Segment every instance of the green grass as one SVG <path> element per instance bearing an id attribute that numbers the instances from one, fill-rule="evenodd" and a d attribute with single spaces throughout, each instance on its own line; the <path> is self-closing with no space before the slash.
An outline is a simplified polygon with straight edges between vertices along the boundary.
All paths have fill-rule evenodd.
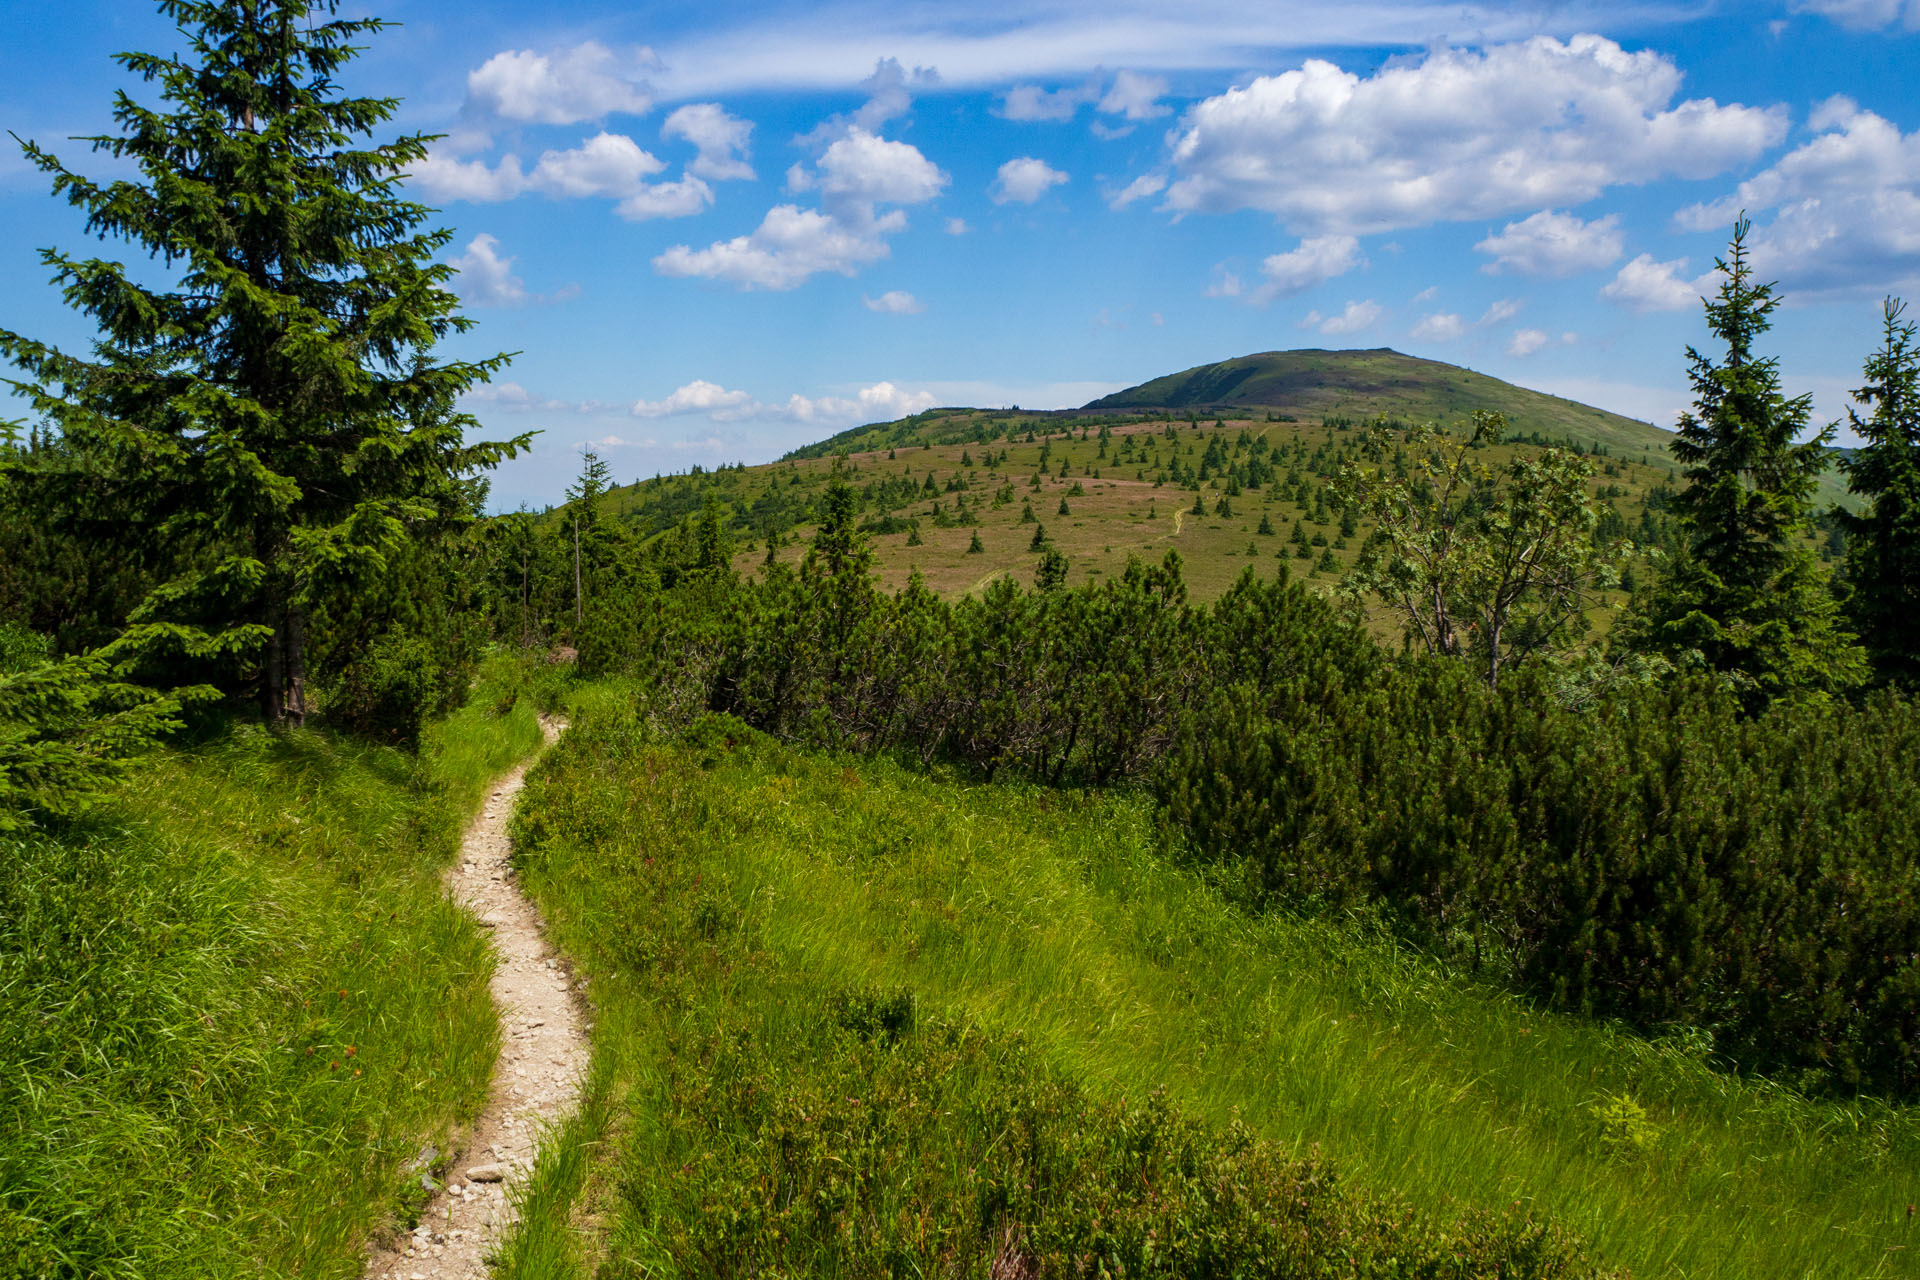
<path id="1" fill-rule="evenodd" d="M 1138 1100 L 1158 1088 L 1220 1132 L 1235 1124 L 1299 1157 L 1317 1151 L 1363 1187 L 1398 1193 L 1431 1214 L 1463 1206 L 1536 1214 L 1569 1227 L 1603 1263 L 1649 1277 L 1854 1277 L 1915 1275 L 1910 1203 L 1920 1199 L 1920 1127 L 1907 1112 L 1872 1104 L 1822 1104 L 1711 1070 L 1688 1049 L 1548 1014 L 1453 979 L 1352 924 L 1247 915 L 1170 860 L 1148 806 L 1129 800 L 958 785 L 875 762 L 803 756 L 776 747 L 646 746 L 618 691 L 603 688 L 532 778 L 518 830 L 529 879 L 562 943 L 591 975 L 605 1111 L 572 1140 L 603 1155 L 582 1197 L 549 1196 L 538 1228 L 559 1239 L 568 1221 L 594 1220 L 615 1260 L 641 1258 L 665 1221 L 645 1155 L 671 1149 L 668 1119 L 687 1044 L 727 1025 L 727 1006 L 751 1005 L 762 1032 L 832 990 L 908 991 L 928 1018 L 1017 1037 L 1065 1077 L 1104 1097 Z M 661 920 L 738 945 L 703 987 L 668 981 L 691 962 Z M 568 1275 L 573 1262 L 506 1275 Z"/>
<path id="2" fill-rule="evenodd" d="M 208 744 L 169 751 L 136 772 L 84 828 L 0 847 L 0 1277 L 359 1276 L 369 1233 L 422 1203 L 417 1157 L 478 1110 L 498 1047 L 487 985 L 493 959 L 482 932 L 443 898 L 438 877 L 491 778 L 539 744 L 532 700 L 506 701 L 494 687 L 432 732 L 419 758 L 306 730 L 277 736 L 244 724 Z"/>

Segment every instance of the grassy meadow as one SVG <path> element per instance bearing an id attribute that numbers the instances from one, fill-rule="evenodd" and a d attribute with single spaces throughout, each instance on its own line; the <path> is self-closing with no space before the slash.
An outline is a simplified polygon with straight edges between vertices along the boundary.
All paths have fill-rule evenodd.
<path id="1" fill-rule="evenodd" d="M 987 1270 L 1105 1224 L 1113 1250 L 1132 1240 L 1114 1206 L 1142 1198 L 1175 1216 L 1173 1191 L 1078 1199 L 1066 1187 L 1110 1188 L 1112 1170 L 1081 1150 L 1148 1123 L 1157 1106 L 1190 1138 L 1185 1187 L 1203 1186 L 1219 1149 L 1256 1153 L 1262 1168 L 1340 1188 L 1337 1211 L 1310 1197 L 1323 1240 L 1392 1238 L 1410 1256 L 1441 1239 L 1463 1260 L 1455 1270 L 1394 1270 L 1360 1247 L 1329 1274 L 1586 1274 L 1589 1265 L 1651 1277 L 1854 1277 L 1916 1275 L 1911 1203 L 1920 1199 L 1920 1125 L 1906 1112 L 1872 1103 L 1823 1103 L 1716 1071 L 1684 1040 L 1664 1042 L 1553 1015 L 1443 975 L 1358 922 L 1247 915 L 1182 863 L 1146 804 L 1131 799 L 969 784 L 880 762 L 797 753 L 715 720 L 675 744 L 650 741 L 628 691 L 606 684 L 582 691 L 573 732 L 534 772 L 516 822 L 517 855 L 560 943 L 590 978 L 597 1030 L 590 1103 L 547 1156 L 502 1274 L 639 1276 L 758 1267 L 834 1275 Z M 1169 1242 L 1243 1237 L 1192 1217 L 1148 1224 L 1163 1252 L 1100 1258 L 1177 1275 L 1207 1270 Z M 1001 1162 L 1073 1175 L 1047 1195 L 994 1181 Z M 866 1098 L 923 1112 L 923 1141 L 902 1138 Z"/>
<path id="2" fill-rule="evenodd" d="M 232 726 L 201 745 L 176 746 L 137 770 L 82 826 L 1 845 L 0 908 L 0 1277 L 358 1277 L 369 1233 L 413 1213 L 425 1198 L 418 1178 L 440 1168 L 420 1155 L 479 1110 L 497 1050 L 498 1030 L 487 987 L 493 961 L 483 932 L 442 897 L 439 876 L 493 777 L 535 749 L 541 738 L 531 700 L 507 697 L 516 669 L 501 663 L 472 705 L 432 728 L 418 757 L 309 730 L 275 735 L 251 725 Z"/>

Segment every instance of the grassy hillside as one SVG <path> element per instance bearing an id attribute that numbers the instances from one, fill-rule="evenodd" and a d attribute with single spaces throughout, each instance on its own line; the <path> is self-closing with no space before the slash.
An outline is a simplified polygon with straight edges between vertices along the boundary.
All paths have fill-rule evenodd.
<path id="1" fill-rule="evenodd" d="M 359 1276 L 367 1235 L 422 1204 L 420 1153 L 482 1104 L 499 1034 L 487 987 L 492 959 L 482 931 L 440 894 L 439 873 L 492 778 L 540 741 L 530 703 L 497 715 L 491 698 L 433 729 L 419 759 L 309 731 L 276 736 L 244 725 L 208 744 L 170 751 L 130 779 L 90 824 L 52 836 L 0 843 L 0 1277 Z"/>
<path id="2" fill-rule="evenodd" d="M 1114 1201 L 1075 1198 L 1073 1178 L 1102 1191 L 1109 1171 L 1059 1158 L 1070 1119 L 1096 1148 L 1115 1123 L 1152 1149 L 1155 1092 L 1204 1152 L 1219 1135 L 1315 1166 L 1317 1186 L 1305 1240 L 1331 1266 L 1349 1225 L 1398 1221 L 1403 1258 L 1482 1230 L 1443 1275 L 1490 1275 L 1488 1242 L 1558 1222 L 1600 1263 L 1650 1277 L 1857 1277 L 1913 1274 L 1911 1202 L 1920 1196 L 1920 1133 L 1907 1113 L 1876 1105 L 1824 1105 L 1713 1072 L 1685 1042 L 1662 1043 L 1555 1016 L 1453 979 L 1350 925 L 1242 913 L 1175 861 L 1149 808 L 1133 800 L 961 784 L 875 762 L 794 752 L 717 721 L 676 744 L 648 743 L 628 690 L 603 686 L 577 710 L 574 733 L 535 771 L 518 820 L 518 857 L 560 940 L 590 976 L 598 1032 L 592 1104 L 547 1159 L 505 1276 L 639 1275 L 698 1268 L 846 1275 L 901 1274 L 923 1260 L 979 1275 L 1010 1240 L 1059 1237 L 1079 1205 L 1117 1249 L 1139 1225 L 1117 1206 L 1163 1208 L 1195 1184 L 1175 1177 Z M 1236 1235 L 1198 1214 L 1161 1235 L 1167 1250 Z M 1019 1186 L 1036 1154 L 1056 1178 Z M 1175 1253 L 1161 1262 L 1177 1275 L 1201 1270 Z M 1038 1105 L 1053 1088 L 1070 1091 L 1071 1107 Z M 1567 1259 L 1563 1243 L 1531 1257 Z M 1515 1262 L 1501 1276 L 1541 1274 Z"/>
<path id="3" fill-rule="evenodd" d="M 1615 529 L 1645 547 L 1665 540 L 1665 496 L 1679 483 L 1665 430 L 1455 367 L 1385 351 L 1301 351 L 1250 356 L 1158 379 L 1076 411 L 1047 413 L 949 408 L 843 432 L 771 464 L 657 478 L 616 489 L 609 504 L 643 536 L 653 536 L 693 513 L 710 492 L 727 504 L 743 573 L 763 563 L 771 540 L 778 558 L 794 562 L 803 554 L 816 502 L 836 466 L 844 466 L 859 490 L 882 582 L 897 588 L 916 570 L 943 595 L 977 591 L 1000 576 L 1029 581 L 1043 551 L 1033 543 L 1036 523 L 1070 560 L 1072 582 L 1117 573 L 1133 554 L 1156 559 L 1178 550 L 1196 599 L 1215 598 L 1253 561 L 1269 572 L 1286 560 L 1294 572 L 1330 587 L 1350 564 L 1369 526 L 1343 531 L 1321 495 L 1342 461 L 1357 456 L 1361 424 L 1381 413 L 1400 421 L 1456 421 L 1481 408 L 1503 411 L 1510 420 L 1509 443 L 1486 455 L 1495 467 L 1518 451 L 1557 445 L 1595 454 L 1601 468 L 1593 489 L 1620 517 Z M 1831 473 L 1815 498 L 1822 509 L 1847 497 Z M 1243 481 L 1257 456 L 1276 469 L 1270 481 Z M 1290 538 L 1298 521 L 1307 551 Z"/>
<path id="4" fill-rule="evenodd" d="M 946 595 L 976 591 L 1000 576 L 1030 581 L 1043 550 L 1033 544 L 1036 526 L 1069 558 L 1073 583 L 1122 571 L 1131 554 L 1158 560 L 1170 549 L 1182 555 L 1195 599 L 1215 598 L 1250 564 L 1271 575 L 1284 560 L 1296 574 L 1331 587 L 1351 563 L 1370 527 L 1361 522 L 1345 533 L 1323 492 L 1343 459 L 1357 457 L 1362 433 L 1347 419 L 1283 421 L 1276 413 L 1202 418 L 1045 416 L 955 410 L 911 421 L 915 442 L 651 480 L 616 490 L 608 503 L 644 533 L 657 531 L 698 510 L 706 493 L 716 494 L 732 513 L 740 571 L 757 571 L 773 539 L 776 558 L 795 563 L 804 553 L 815 503 L 838 464 L 860 492 L 882 582 L 897 588 L 917 569 L 933 589 Z M 1616 509 L 1628 537 L 1657 542 L 1662 492 L 1674 483 L 1673 461 L 1649 444 L 1633 452 L 1601 455 L 1594 490 Z M 1257 456 L 1274 471 L 1270 479 L 1235 487 L 1234 473 L 1245 475 Z M 1491 465 L 1537 446 L 1523 437 L 1486 453 Z"/>
<path id="5" fill-rule="evenodd" d="M 1409 421 L 1449 421 L 1482 409 L 1505 413 L 1517 431 L 1569 443 L 1598 442 L 1617 452 L 1663 451 L 1672 434 L 1655 426 L 1577 402 L 1520 387 L 1468 369 L 1387 350 L 1306 350 L 1257 353 L 1157 378 L 1089 403 L 1087 411 L 1187 410 L 1204 413 L 1254 409 L 1271 410 L 1311 419 L 1333 416 L 1367 418 L 1382 414 Z"/>

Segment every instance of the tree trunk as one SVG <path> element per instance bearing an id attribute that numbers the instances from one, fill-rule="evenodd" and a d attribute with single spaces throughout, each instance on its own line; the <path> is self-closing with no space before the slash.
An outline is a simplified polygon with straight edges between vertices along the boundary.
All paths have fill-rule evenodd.
<path id="1" fill-rule="evenodd" d="M 285 653 L 286 677 L 287 718 L 296 726 L 304 726 L 307 710 L 305 652 L 306 633 L 304 610 L 296 604 L 288 609 L 285 622 L 287 640 Z"/>
<path id="2" fill-rule="evenodd" d="M 270 725 L 277 727 L 284 723 L 285 706 L 284 693 L 284 668 L 285 662 L 284 631 L 279 618 L 275 618 L 272 635 L 265 655 L 261 695 L 263 716 Z"/>

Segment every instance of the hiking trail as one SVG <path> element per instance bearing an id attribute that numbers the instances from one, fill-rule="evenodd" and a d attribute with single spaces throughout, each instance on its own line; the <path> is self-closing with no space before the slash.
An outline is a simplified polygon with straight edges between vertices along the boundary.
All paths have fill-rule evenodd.
<path id="1" fill-rule="evenodd" d="M 373 1250 L 365 1275 L 370 1280 L 483 1280 L 491 1274 L 487 1262 L 514 1221 L 513 1189 L 531 1174 L 538 1139 L 575 1109 L 590 1056 L 582 996 L 562 958 L 546 942 L 539 913 L 520 888 L 510 864 L 509 822 L 531 758 L 498 780 L 463 839 L 459 860 L 446 876 L 447 893 L 492 933 L 497 961 L 490 988 L 502 1027 L 502 1045 L 484 1110 L 413 1231 Z M 542 727 L 548 746 L 557 741 L 565 723 L 543 716 Z M 419 1176 L 439 1154 L 428 1150 L 417 1163 Z"/>

